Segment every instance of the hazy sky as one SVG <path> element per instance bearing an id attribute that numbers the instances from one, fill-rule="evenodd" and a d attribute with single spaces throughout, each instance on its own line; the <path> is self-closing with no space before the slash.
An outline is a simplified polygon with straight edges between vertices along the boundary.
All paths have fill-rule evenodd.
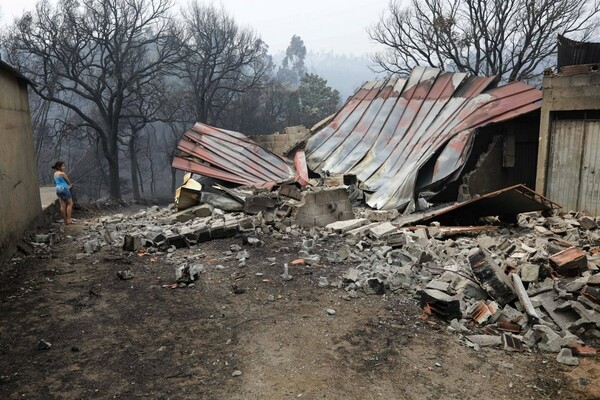
<path id="1" fill-rule="evenodd" d="M 299 0 L 295 1 L 283 0 L 223 0 L 214 2 L 215 4 L 222 3 L 227 11 L 235 16 L 239 23 L 254 28 L 268 45 L 273 53 L 285 50 L 293 34 L 300 35 L 309 51 L 332 51 L 336 53 L 357 54 L 372 53 L 378 49 L 368 36 L 365 29 L 377 21 L 390 0 Z M 32 10 L 37 0 L 0 0 L 0 9 L 3 25 L 12 22 L 13 18 L 22 14 L 24 10 Z M 178 6 L 187 4 L 189 0 L 174 0 Z"/>

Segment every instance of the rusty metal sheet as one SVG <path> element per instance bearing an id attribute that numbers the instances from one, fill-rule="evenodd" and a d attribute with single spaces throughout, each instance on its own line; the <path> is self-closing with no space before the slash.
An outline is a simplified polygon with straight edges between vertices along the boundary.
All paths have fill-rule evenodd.
<path id="1" fill-rule="evenodd" d="M 523 185 L 515 185 L 510 187 L 493 192 L 459 203 L 430 212 L 424 213 L 411 223 L 427 223 L 435 221 L 450 225 L 454 224 L 475 223 L 479 217 L 494 216 L 512 216 L 525 212 L 551 210 L 560 208 L 560 206 Z"/>
<path id="2" fill-rule="evenodd" d="M 514 118 L 540 108 L 541 92 L 518 81 L 501 87 L 489 89 L 495 77 L 468 77 L 463 73 L 444 72 L 434 68 L 416 67 L 406 80 L 391 78 L 385 81 L 367 82 L 344 106 L 326 127 L 307 140 L 306 155 L 308 168 L 322 175 L 335 174 L 355 174 L 367 195 L 367 204 L 378 209 L 402 208 L 412 212 L 419 191 L 439 187 L 455 178 L 462 169 L 470 153 L 473 137 L 477 128 Z M 427 164 L 427 169 L 420 173 Z"/>
<path id="3" fill-rule="evenodd" d="M 193 128 L 185 133 L 178 144 L 177 149 L 179 153 L 173 158 L 172 167 L 178 169 L 246 186 L 260 188 L 270 188 L 277 184 L 285 182 L 291 182 L 298 179 L 304 181 L 307 176 L 307 171 L 296 172 L 290 162 L 266 150 L 239 132 L 218 129 L 205 124 L 196 123 Z"/>

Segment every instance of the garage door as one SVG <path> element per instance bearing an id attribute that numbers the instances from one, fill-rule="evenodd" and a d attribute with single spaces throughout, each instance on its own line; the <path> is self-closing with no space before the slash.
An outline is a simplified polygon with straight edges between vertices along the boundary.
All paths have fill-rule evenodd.
<path id="1" fill-rule="evenodd" d="M 547 194 L 550 199 L 562 205 L 564 210 L 585 210 L 596 215 L 600 215 L 600 121 L 580 120 L 555 120 L 552 124 L 549 166 L 547 180 Z"/>

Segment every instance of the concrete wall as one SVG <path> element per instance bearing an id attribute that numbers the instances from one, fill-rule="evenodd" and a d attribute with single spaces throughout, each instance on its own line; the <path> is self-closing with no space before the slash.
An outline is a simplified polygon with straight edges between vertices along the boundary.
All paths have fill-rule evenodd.
<path id="1" fill-rule="evenodd" d="M 28 100 L 27 84 L 12 71 L 0 64 L 0 223 L 0 264 L 8 258 L 15 243 L 41 214 L 41 207 L 36 162 Z"/>
<path id="2" fill-rule="evenodd" d="M 349 202 L 348 194 L 345 188 L 326 188 L 320 190 L 308 191 L 302 192 L 302 201 L 293 211 L 296 224 L 303 227 L 324 226 L 336 221 L 347 220 L 355 218 L 350 201 Z"/>
<path id="3" fill-rule="evenodd" d="M 600 72 L 592 72 L 573 75 L 555 75 L 545 76 L 543 80 L 543 96 L 540 123 L 540 135 L 538 157 L 536 185 L 535 190 L 539 193 L 546 194 L 546 184 L 550 137 L 551 121 L 551 112 L 556 111 L 600 110 Z"/>
<path id="4" fill-rule="evenodd" d="M 310 131 L 303 126 L 297 126 L 285 128 L 284 133 L 277 133 L 270 135 L 262 135 L 249 137 L 255 142 L 270 151 L 282 157 L 284 153 L 287 150 L 299 141 L 303 140 L 309 136 Z"/>

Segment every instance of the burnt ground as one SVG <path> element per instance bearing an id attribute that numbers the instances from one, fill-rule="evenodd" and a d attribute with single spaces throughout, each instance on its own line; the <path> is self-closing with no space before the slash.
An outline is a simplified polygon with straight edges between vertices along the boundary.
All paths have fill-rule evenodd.
<path id="1" fill-rule="evenodd" d="M 74 255 L 82 251 L 80 238 L 86 220 L 98 217 L 87 213 L 78 224 L 63 229 L 61 242 L 53 246 L 52 251 L 14 260 L 0 269 L 0 399 L 292 399 L 600 399 L 600 366 L 597 358 L 582 358 L 578 368 L 557 364 L 554 353 L 509 353 L 494 349 L 473 350 L 461 344 L 458 335 L 447 332 L 445 321 L 424 318 L 411 292 L 405 292 L 343 300 L 344 291 L 317 286 L 319 276 L 335 278 L 350 265 L 339 264 L 329 268 L 291 267 L 294 280 L 286 282 L 281 278 L 282 264 L 295 258 L 301 240 L 278 241 L 266 236 L 266 247 L 247 248 L 251 255 L 245 268 L 238 268 L 235 260 L 226 260 L 223 254 L 231 244 L 242 244 L 235 238 L 212 241 L 184 252 L 211 266 L 193 287 L 171 289 L 162 287 L 174 282 L 174 266 L 167 263 L 166 255 L 156 257 L 122 254 L 125 258 L 110 257 L 108 248 L 80 261 Z M 321 243 L 318 253 L 324 256 L 339 244 L 333 241 Z M 135 278 L 123 281 L 117 277 L 117 270 L 132 269 Z M 53 344 L 49 350 L 36 350 L 36 344 L 42 338 Z M 234 276 L 245 293 L 233 294 Z M 276 265 L 270 265 L 266 257 L 277 257 Z M 327 315 L 326 308 L 336 309 L 336 315 Z M 238 369 L 242 376 L 231 376 Z"/>

